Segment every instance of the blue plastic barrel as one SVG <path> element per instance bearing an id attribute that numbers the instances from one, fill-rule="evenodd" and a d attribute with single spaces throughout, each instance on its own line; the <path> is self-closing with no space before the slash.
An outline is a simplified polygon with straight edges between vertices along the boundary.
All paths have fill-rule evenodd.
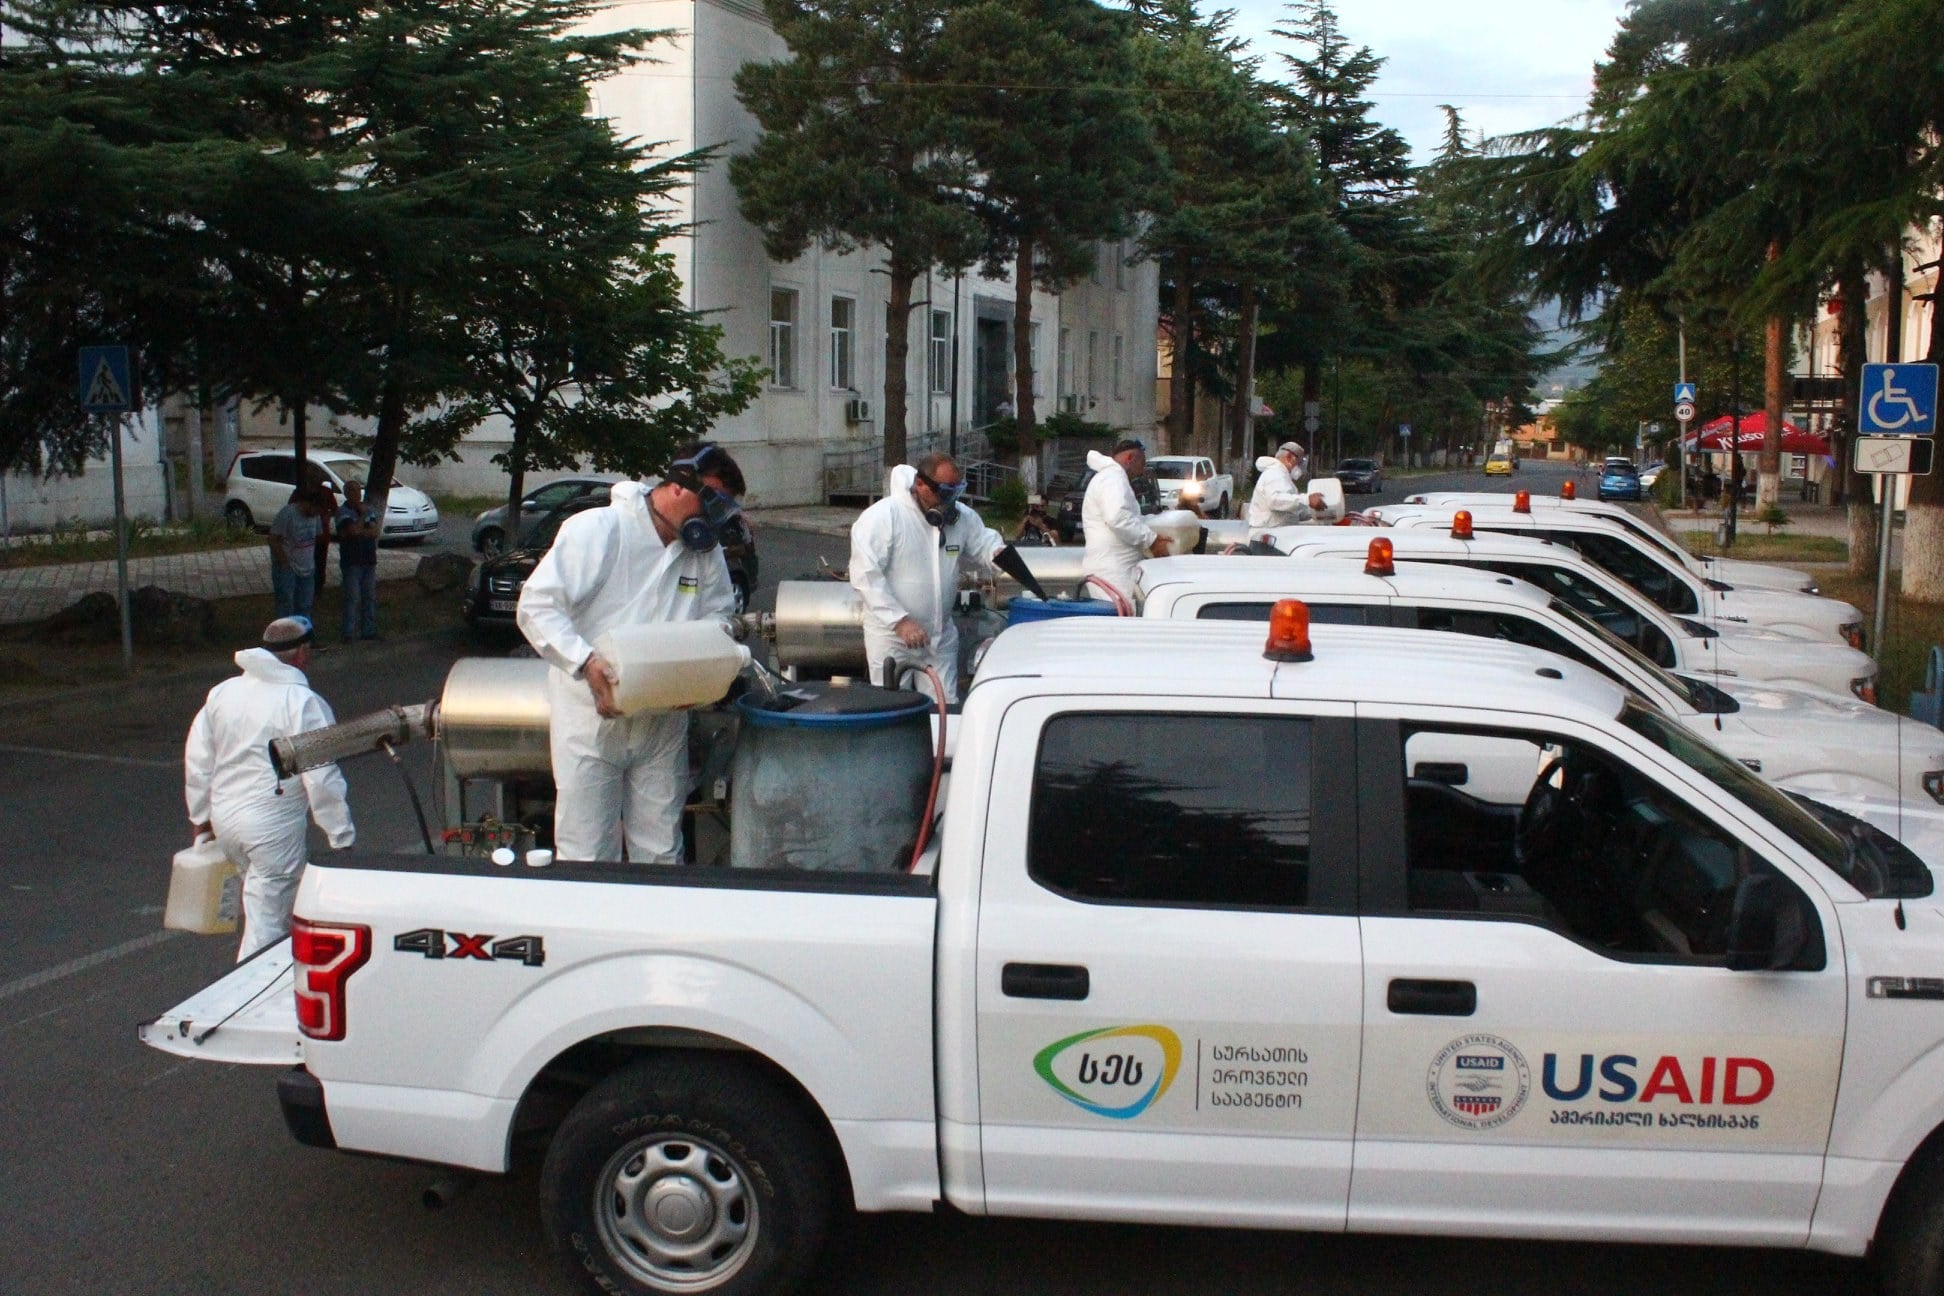
<path id="1" fill-rule="evenodd" d="M 1075 616 L 1113 616 L 1117 615 L 1115 604 L 1102 600 L 1071 600 L 1059 599 L 1047 601 L 1024 595 L 1013 597 L 1009 605 L 1007 622 L 1009 626 Z"/>

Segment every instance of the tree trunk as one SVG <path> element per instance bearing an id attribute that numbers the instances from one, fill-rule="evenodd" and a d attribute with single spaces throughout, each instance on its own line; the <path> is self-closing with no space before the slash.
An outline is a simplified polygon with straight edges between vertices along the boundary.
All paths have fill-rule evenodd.
<path id="1" fill-rule="evenodd" d="M 370 459 L 370 474 L 366 490 L 368 506 L 382 520 L 385 516 L 387 498 L 395 472 L 407 414 L 403 388 L 396 371 L 397 348 L 392 346 L 381 388 L 377 424 Z"/>
<path id="2" fill-rule="evenodd" d="M 885 468 L 904 463 L 908 456 L 908 388 L 909 328 L 913 287 L 917 275 L 893 263 L 890 273 L 890 288 L 887 310 L 883 404 L 883 443 Z"/>
<path id="3" fill-rule="evenodd" d="M 1167 423 L 1167 450 L 1177 454 L 1188 452 L 1193 431 L 1194 413 L 1194 386 L 1192 376 L 1193 320 L 1192 257 L 1185 251 L 1178 251 L 1175 257 L 1174 289 L 1170 325 L 1171 368 L 1169 413 Z"/>
<path id="4" fill-rule="evenodd" d="M 1867 281 L 1862 265 L 1843 270 L 1837 282 L 1840 301 L 1838 366 L 1843 376 L 1843 396 L 1832 448 L 1841 458 L 1849 536 L 1848 572 L 1865 579 L 1874 577 L 1877 569 L 1878 512 L 1873 505 L 1871 476 L 1857 471 L 1854 465 L 1853 441 L 1856 431 L 1862 367 L 1867 358 Z"/>
<path id="5" fill-rule="evenodd" d="M 1912 478 L 1903 539 L 1902 595 L 1923 602 L 1944 602 L 1944 473 Z M 1944 365 L 1944 311 L 1934 310 L 1926 361 Z M 1897 334 L 1902 308 L 1902 283 L 1894 283 L 1892 335 Z M 1873 651 L 1881 652 L 1879 645 L 1872 645 Z M 1901 259 L 1899 255 L 1898 271 L 1901 275 Z"/>
<path id="6" fill-rule="evenodd" d="M 508 550 L 519 548 L 523 521 L 521 507 L 531 427 L 537 420 L 537 410 L 523 411 L 512 420 L 512 439 L 507 453 L 508 473 L 508 493 L 503 525 L 503 549 Z"/>
<path id="7" fill-rule="evenodd" d="M 1258 298 L 1253 284 L 1245 283 L 1241 287 L 1242 308 L 1237 343 L 1237 369 L 1236 396 L 1231 433 L 1224 471 L 1232 471 L 1243 461 L 1246 450 L 1252 442 L 1252 424 L 1254 403 L 1256 334 L 1259 311 Z"/>
<path id="8" fill-rule="evenodd" d="M 199 398 L 191 401 L 185 417 L 188 519 L 193 521 L 203 516 L 205 510 L 204 481 L 203 408 Z"/>
<path id="9" fill-rule="evenodd" d="M 1759 509 L 1776 505 L 1779 497 L 1780 451 L 1783 418 L 1787 402 L 1789 355 L 1787 318 L 1778 311 L 1771 313 L 1766 322 L 1764 384 L 1766 428 L 1758 463 L 1757 503 Z M 1766 257 L 1772 263 L 1781 258 L 1780 240 L 1771 240 Z"/>
<path id="10" fill-rule="evenodd" d="M 1034 279 L 1034 241 L 1029 235 L 1021 235 L 1014 274 L 1015 286 L 1013 345 L 1015 368 L 1014 401 L 1021 474 L 1029 494 L 1039 492 L 1037 457 L 1038 440 L 1033 392 L 1033 362 L 1031 342 L 1032 302 Z"/>

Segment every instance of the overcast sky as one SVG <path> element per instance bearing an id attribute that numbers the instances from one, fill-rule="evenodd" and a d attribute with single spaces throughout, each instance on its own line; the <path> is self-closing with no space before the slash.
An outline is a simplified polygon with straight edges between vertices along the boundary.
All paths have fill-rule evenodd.
<path id="1" fill-rule="evenodd" d="M 1557 123 L 1582 109 L 1591 86 L 1592 66 L 1603 54 L 1627 5 L 1623 0 L 1337 0 L 1336 8 L 1345 37 L 1387 60 L 1372 96 L 1381 120 L 1404 134 L 1418 162 L 1428 161 L 1443 134 L 1442 102 L 1458 106 L 1469 129 L 1495 135 Z M 1267 34 L 1285 13 L 1280 0 L 1227 0 L 1238 9 L 1237 28 L 1264 57 L 1264 76 L 1281 77 L 1279 53 L 1295 47 Z"/>

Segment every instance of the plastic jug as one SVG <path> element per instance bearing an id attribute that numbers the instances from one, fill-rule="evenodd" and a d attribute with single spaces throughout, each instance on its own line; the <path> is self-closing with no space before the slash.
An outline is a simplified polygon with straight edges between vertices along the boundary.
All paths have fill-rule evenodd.
<path id="1" fill-rule="evenodd" d="M 1200 542 L 1203 520 L 1190 510 L 1174 509 L 1153 514 L 1143 519 L 1158 537 L 1165 536 L 1171 541 L 1170 555 L 1192 554 Z"/>
<path id="2" fill-rule="evenodd" d="M 732 638 L 721 621 L 707 619 L 689 622 L 644 624 L 608 631 L 595 640 L 594 649 L 616 672 L 615 701 L 624 716 L 718 702 L 750 659 L 749 650 Z"/>
<path id="3" fill-rule="evenodd" d="M 1333 477 L 1311 478 L 1300 488 L 1306 500 L 1311 493 L 1322 494 L 1324 501 L 1323 507 L 1318 513 L 1318 521 L 1334 521 L 1345 515 L 1345 494 L 1340 479 Z"/>
<path id="4" fill-rule="evenodd" d="M 237 930 L 240 907 L 242 879 L 235 865 L 214 838 L 205 837 L 175 854 L 163 923 L 165 928 L 203 934 L 226 934 Z"/>

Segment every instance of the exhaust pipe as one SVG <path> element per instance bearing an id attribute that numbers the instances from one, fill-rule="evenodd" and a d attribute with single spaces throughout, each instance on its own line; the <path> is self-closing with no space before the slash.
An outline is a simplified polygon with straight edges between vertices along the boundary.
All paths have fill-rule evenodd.
<path id="1" fill-rule="evenodd" d="M 473 1186 L 474 1177 L 453 1175 L 436 1180 L 424 1189 L 421 1198 L 422 1207 L 429 1212 L 439 1211 L 449 1206 Z"/>

